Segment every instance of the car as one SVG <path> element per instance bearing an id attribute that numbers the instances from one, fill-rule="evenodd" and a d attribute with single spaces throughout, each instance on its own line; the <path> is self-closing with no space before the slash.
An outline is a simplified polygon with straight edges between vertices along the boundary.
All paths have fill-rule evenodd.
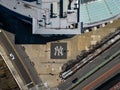
<path id="1" fill-rule="evenodd" d="M 72 80 L 72 83 L 76 83 L 78 80 L 78 78 L 74 78 L 76 79 Z"/>
<path id="2" fill-rule="evenodd" d="M 13 61 L 15 58 L 14 56 L 11 52 L 9 55 Z"/>

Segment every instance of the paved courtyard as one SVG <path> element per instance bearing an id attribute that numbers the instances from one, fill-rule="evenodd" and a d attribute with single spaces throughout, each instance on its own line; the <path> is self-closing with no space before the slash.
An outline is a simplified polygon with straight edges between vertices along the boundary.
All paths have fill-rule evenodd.
<path id="1" fill-rule="evenodd" d="M 71 59 L 75 59 L 76 55 L 80 54 L 81 51 L 84 50 L 88 49 L 89 46 L 94 44 L 99 41 L 110 33 L 115 31 L 116 28 L 120 26 L 120 20 L 118 20 L 111 23 L 109 24 L 104 27 L 102 27 L 96 30 L 91 31 L 81 35 L 78 35 L 72 38 L 57 41 L 46 43 L 48 44 L 40 45 L 35 44 L 33 45 L 23 45 L 25 48 L 25 50 L 27 53 L 36 70 L 37 71 L 39 76 L 42 80 L 46 86 L 50 87 L 54 87 L 58 85 L 61 81 L 59 77 L 59 73 L 61 70 L 61 66 L 66 62 Z M 64 43 L 68 44 L 66 46 L 67 50 L 63 50 L 63 48 L 58 45 L 57 49 L 60 48 L 61 48 L 61 50 L 65 51 L 66 55 L 66 57 L 58 59 L 59 58 L 53 57 L 52 58 L 51 53 L 55 55 L 55 51 L 54 54 L 53 51 L 51 52 L 51 45 L 54 43 Z M 59 50 L 59 56 L 63 54 L 60 51 Z M 56 46 L 53 45 L 54 49 Z"/>

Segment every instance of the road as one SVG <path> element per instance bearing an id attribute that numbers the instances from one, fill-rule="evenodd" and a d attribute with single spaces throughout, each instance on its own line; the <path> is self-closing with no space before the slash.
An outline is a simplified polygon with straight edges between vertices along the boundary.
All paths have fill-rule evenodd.
<path id="1" fill-rule="evenodd" d="M 109 70 L 99 77 L 93 81 L 89 84 L 84 87 L 83 90 L 88 90 L 93 88 L 94 87 L 98 86 L 99 83 L 100 85 L 101 81 L 103 84 L 94 90 L 102 90 L 100 89 L 104 90 L 108 90 L 113 87 L 115 86 L 113 85 L 117 85 L 115 84 L 120 82 L 120 73 L 118 73 L 120 70 L 120 63 L 118 63 L 118 64 L 114 66 Z M 108 80 L 106 79 L 110 77 L 113 76 L 111 79 L 110 78 L 107 82 L 103 83 L 103 81 Z M 114 76 L 112 75 L 114 75 L 116 76 Z M 117 74 L 115 74 L 115 73 L 116 73 Z"/>
<path id="2" fill-rule="evenodd" d="M 17 52 L 21 57 L 21 59 L 25 67 L 29 70 L 29 74 L 30 74 L 33 81 L 33 83 L 38 84 L 42 84 L 42 82 L 39 78 L 36 71 L 35 70 L 35 69 L 31 63 L 29 57 L 25 52 L 23 47 L 21 45 L 17 44 L 15 44 L 13 34 L 9 34 L 8 31 L 6 34 L 9 38 L 14 48 L 15 48 Z"/>
<path id="3" fill-rule="evenodd" d="M 103 83 L 108 80 L 115 75 L 117 75 L 115 74 L 120 72 L 120 67 L 119 69 L 118 67 L 114 73 L 113 71 L 113 73 L 108 71 L 112 68 L 114 68 L 115 65 L 117 65 L 117 67 L 120 66 L 120 64 L 118 65 L 117 64 L 120 63 L 120 58 L 120 54 L 119 57 L 118 57 L 114 59 L 109 63 L 98 71 L 96 72 L 87 79 L 73 89 L 74 90 L 79 90 L 80 87 L 82 90 L 94 90 Z M 105 73 L 108 72 L 110 73 L 106 73 L 108 74 L 103 77 L 104 73 Z M 94 80 L 96 80 L 96 79 L 100 81 L 95 82 Z M 96 83 L 91 82 L 93 81 Z M 94 87 L 91 87 L 92 86 Z"/>
<path id="4" fill-rule="evenodd" d="M 69 78 L 63 83 L 58 86 L 58 89 L 61 90 L 68 90 L 69 86 L 73 85 L 72 81 L 76 78 L 80 79 L 81 77 L 85 76 L 88 72 L 92 70 L 97 66 L 99 65 L 107 59 L 112 55 L 119 50 L 120 46 L 120 40 L 117 42 L 104 52 L 93 60 L 94 61 L 90 62 L 86 65 L 80 69 L 73 75 Z M 82 87 L 79 87 L 79 89 L 78 88 L 74 90 L 80 90 L 81 89 L 85 86 L 83 85 L 78 85 Z M 119 60 L 118 62 L 120 62 Z"/>
<path id="5" fill-rule="evenodd" d="M 9 57 L 10 52 L 11 53 L 14 55 L 15 59 L 13 60 L 10 58 L 11 59 L 13 64 L 19 73 L 25 84 L 28 85 L 29 88 L 34 86 L 36 84 L 40 84 L 41 82 L 37 75 L 37 74 L 34 69 L 30 62 L 30 61 L 26 53 L 25 53 L 20 45 L 15 45 L 12 37 L 10 34 L 3 31 L 1 32 L 0 33 L 0 42 L 2 43 L 0 43 L 5 49 Z"/>

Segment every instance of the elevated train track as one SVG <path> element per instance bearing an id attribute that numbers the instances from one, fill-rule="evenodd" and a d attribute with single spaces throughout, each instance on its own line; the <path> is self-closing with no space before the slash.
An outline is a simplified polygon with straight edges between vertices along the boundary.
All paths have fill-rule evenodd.
<path id="1" fill-rule="evenodd" d="M 98 44 L 94 46 L 95 47 L 91 49 L 88 51 L 84 53 L 86 54 L 81 55 L 81 54 L 76 56 L 76 61 L 75 59 L 73 64 L 72 62 L 72 65 L 68 63 L 71 61 L 69 61 L 62 66 L 62 72 L 60 73 L 63 73 L 67 71 L 71 68 L 76 64 L 78 63 L 85 58 L 90 54 L 94 53 L 96 49 L 100 48 L 100 47 L 108 41 L 115 36 L 120 33 L 120 31 L 118 29 L 116 32 L 109 34 L 109 36 L 104 38 L 101 42 L 100 40 L 100 44 L 99 42 Z"/>
<path id="2" fill-rule="evenodd" d="M 117 59 L 120 58 L 120 50 L 118 50 L 116 53 L 109 57 L 106 61 L 103 62 L 95 68 L 88 72 L 85 76 L 82 77 L 77 82 L 68 88 L 68 90 L 74 90 L 75 87 L 78 86 L 80 83 L 83 82 L 85 79 L 89 78 L 91 75 L 93 75 L 93 74 L 106 65 L 110 62 Z M 88 90 L 88 89 L 84 89 L 84 90 Z M 90 88 L 89 88 L 90 89 Z"/>
<path id="3" fill-rule="evenodd" d="M 120 30 L 118 30 L 114 33 L 110 35 L 112 36 L 110 36 L 103 41 L 97 46 L 94 48 L 94 52 L 90 54 L 85 58 L 81 60 L 71 68 L 68 70 L 64 72 L 61 72 L 60 74 L 60 78 L 66 80 L 68 78 L 81 68 L 88 63 L 93 61 L 94 59 L 95 58 L 100 55 L 100 54 L 106 50 L 116 42 L 119 40 L 120 40 Z M 107 56 L 106 59 L 108 58 Z"/>

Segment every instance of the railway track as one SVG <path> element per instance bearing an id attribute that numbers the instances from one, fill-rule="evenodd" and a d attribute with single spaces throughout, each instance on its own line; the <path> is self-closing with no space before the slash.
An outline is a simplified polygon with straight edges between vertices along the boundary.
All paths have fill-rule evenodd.
<path id="1" fill-rule="evenodd" d="M 84 76 L 79 79 L 76 83 L 71 85 L 68 89 L 68 90 L 72 90 L 82 82 L 86 79 L 88 78 L 100 69 L 106 65 L 113 60 L 114 60 L 118 57 L 120 57 L 120 50 L 119 50 L 111 56 L 105 61 L 103 62 L 99 65 L 90 71 Z M 83 90 L 87 90 L 89 89 L 85 89 Z"/>
<path id="2" fill-rule="evenodd" d="M 97 47 L 96 48 L 94 52 L 94 53 L 89 54 L 87 57 L 81 60 L 79 61 L 81 62 L 79 62 L 73 66 L 73 67 L 68 70 L 64 72 L 60 73 L 60 78 L 65 80 L 75 73 L 75 72 L 88 63 L 94 60 L 94 58 L 95 58 L 100 55 L 100 54 L 106 50 L 116 42 L 119 40 L 120 40 L 120 30 L 118 30 L 110 36 L 108 38 L 101 42 L 99 46 Z"/>

